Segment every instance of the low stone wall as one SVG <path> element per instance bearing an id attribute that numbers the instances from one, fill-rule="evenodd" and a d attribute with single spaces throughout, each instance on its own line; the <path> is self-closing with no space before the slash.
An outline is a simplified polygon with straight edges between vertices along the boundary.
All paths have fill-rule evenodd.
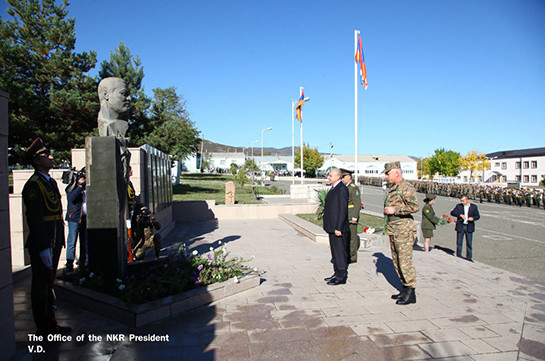
<path id="1" fill-rule="evenodd" d="M 290 186 L 290 199 L 307 199 L 310 201 L 317 201 L 317 194 L 316 190 L 322 189 L 326 190 L 329 188 L 325 184 L 319 183 L 315 183 L 311 184 L 294 184 Z"/>
<path id="2" fill-rule="evenodd" d="M 318 204 L 312 203 L 276 204 L 252 204 L 216 205 L 214 201 L 175 201 L 173 204 L 173 220 L 176 222 L 188 222 L 201 221 L 215 219 L 261 219 L 276 218 L 281 214 L 314 213 Z"/>

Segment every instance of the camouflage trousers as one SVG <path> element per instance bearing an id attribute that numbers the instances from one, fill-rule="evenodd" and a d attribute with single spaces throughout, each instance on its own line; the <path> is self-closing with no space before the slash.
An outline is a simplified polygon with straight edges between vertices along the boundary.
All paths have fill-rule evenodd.
<path id="1" fill-rule="evenodd" d="M 358 262 L 357 261 L 357 253 L 360 246 L 360 243 L 359 238 L 357 234 L 357 224 L 354 224 L 350 223 L 349 225 L 350 233 L 350 240 L 349 238 L 347 253 L 349 257 L 349 262 L 354 263 Z"/>
<path id="2" fill-rule="evenodd" d="M 142 244 L 136 249 L 134 254 L 136 259 L 139 260 L 143 260 L 147 249 L 152 248 L 154 248 L 155 252 L 155 257 L 158 259 L 161 248 L 162 243 L 162 239 L 160 234 L 154 234 L 154 235 L 150 237 Z"/>
<path id="3" fill-rule="evenodd" d="M 390 235 L 390 244 L 393 263 L 399 278 L 403 285 L 407 287 L 415 288 L 416 284 L 416 273 L 412 257 L 412 253 L 414 240 L 414 234 L 412 233 L 407 234 L 402 237 L 395 235 Z"/>

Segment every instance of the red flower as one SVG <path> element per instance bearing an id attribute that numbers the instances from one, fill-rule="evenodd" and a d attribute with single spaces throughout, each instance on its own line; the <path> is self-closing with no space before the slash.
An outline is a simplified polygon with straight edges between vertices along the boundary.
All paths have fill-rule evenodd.
<path id="1" fill-rule="evenodd" d="M 452 223 L 452 219 L 446 214 L 443 214 L 442 216 L 443 218 L 447 218 L 447 223 Z"/>

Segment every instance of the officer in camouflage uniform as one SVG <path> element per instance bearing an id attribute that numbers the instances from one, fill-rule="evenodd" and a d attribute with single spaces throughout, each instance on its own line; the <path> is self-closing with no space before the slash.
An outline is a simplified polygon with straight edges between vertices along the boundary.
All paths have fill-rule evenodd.
<path id="1" fill-rule="evenodd" d="M 64 227 L 62 214 L 61 195 L 55 181 L 49 174 L 50 169 L 55 165 L 50 150 L 46 148 L 41 138 L 37 138 L 32 144 L 27 152 L 27 161 L 34 167 L 35 171 L 25 184 L 22 193 L 29 233 L 25 246 L 28 250 L 30 257 L 32 277 L 31 286 L 31 298 L 33 318 L 37 327 L 36 334 L 43 336 L 50 334 L 71 333 L 71 328 L 57 325 L 53 308 L 54 299 L 53 288 L 54 280 L 57 269 L 62 248 L 65 244 L 64 235 Z"/>
<path id="2" fill-rule="evenodd" d="M 360 191 L 352 179 L 352 171 L 341 168 L 342 176 L 342 181 L 347 187 L 349 192 L 348 207 L 348 217 L 350 232 L 350 239 L 349 239 L 347 252 L 349 257 L 349 263 L 357 263 L 357 252 L 360 246 L 360 243 L 357 231 L 361 207 L 361 200 Z"/>
<path id="3" fill-rule="evenodd" d="M 387 217 L 386 233 L 389 237 L 393 262 L 398 275 L 403 285 L 403 290 L 398 294 L 391 297 L 397 299 L 396 304 L 404 305 L 416 302 L 415 285 L 416 287 L 416 273 L 413 262 L 412 257 L 413 244 L 415 239 L 416 229 L 411 213 L 416 213 L 419 209 L 418 201 L 416 190 L 408 182 L 403 179 L 400 162 L 386 163 L 384 171 L 386 180 L 391 186 L 386 197 L 385 202 L 384 213 Z"/>

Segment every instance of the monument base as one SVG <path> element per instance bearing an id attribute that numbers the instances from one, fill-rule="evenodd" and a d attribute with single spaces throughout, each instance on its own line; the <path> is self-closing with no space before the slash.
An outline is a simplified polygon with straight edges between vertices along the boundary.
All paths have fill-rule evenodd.
<path id="1" fill-rule="evenodd" d="M 125 242 L 127 235 L 126 223 L 127 185 L 125 175 L 126 149 L 117 138 L 113 137 L 86 137 L 86 152 L 87 186 L 86 196 L 89 267 L 91 271 L 104 276 L 106 281 L 122 277 L 127 263 L 127 253 Z"/>

